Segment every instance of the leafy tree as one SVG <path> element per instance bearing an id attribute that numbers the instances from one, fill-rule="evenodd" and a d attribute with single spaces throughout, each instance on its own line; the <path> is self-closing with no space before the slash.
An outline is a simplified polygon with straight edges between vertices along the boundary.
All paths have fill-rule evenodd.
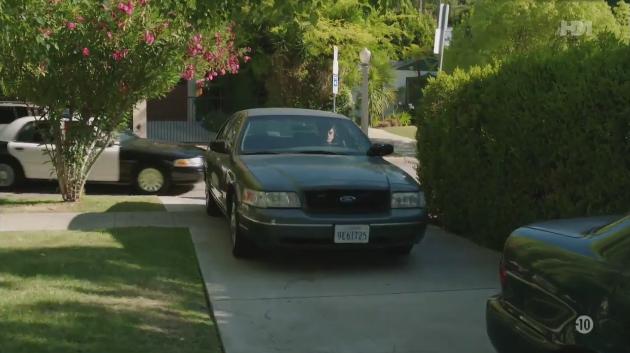
<path id="1" fill-rule="evenodd" d="M 476 0 L 469 16 L 463 22 L 461 26 L 455 27 L 453 35 L 453 44 L 445 53 L 445 67 L 450 70 L 456 67 L 465 68 L 504 59 L 509 56 L 516 55 L 551 46 L 559 50 L 583 41 L 592 39 L 602 32 L 620 33 L 620 27 L 612 13 L 610 6 L 605 1 L 576 1 L 554 0 L 545 1 L 529 0 Z M 572 21 L 590 22 L 592 30 L 580 36 L 573 36 L 569 33 L 561 33 L 562 20 L 570 27 Z"/>
<path id="2" fill-rule="evenodd" d="M 0 49 L 4 54 L 0 60 L 0 86 L 10 94 L 44 107 L 45 113 L 41 120 L 45 120 L 47 128 L 42 132 L 52 141 L 46 148 L 55 170 L 63 200 L 76 201 L 80 199 L 87 176 L 94 162 L 110 142 L 112 131 L 126 119 L 136 102 L 164 94 L 181 78 L 189 80 L 199 78 L 199 84 L 229 73 L 237 74 L 242 60 L 247 61 L 246 50 L 237 48 L 233 28 L 223 26 L 221 31 L 193 27 L 193 23 L 211 25 L 211 19 L 194 19 L 194 1 L 160 0 L 0 0 Z"/>
<path id="3" fill-rule="evenodd" d="M 346 112 L 352 111 L 356 102 L 350 99 L 350 90 L 360 84 L 360 71 L 358 63 L 358 53 L 365 46 L 373 52 L 370 92 L 375 96 L 387 90 L 392 74 L 390 60 L 407 59 L 426 55 L 432 45 L 434 25 L 432 17 L 419 14 L 413 0 L 270 0 L 266 1 L 236 0 L 225 4 L 222 13 L 225 18 L 234 19 L 242 29 L 246 41 L 252 43 L 256 61 L 252 63 L 251 70 L 254 78 L 265 86 L 267 106 L 285 105 L 321 109 L 332 109 L 331 81 L 332 69 L 332 46 L 337 45 L 340 51 L 340 83 L 341 91 L 338 107 Z M 210 4 L 207 9 L 200 12 L 213 11 L 214 4 Z M 373 110 L 371 114 L 379 114 L 378 110 Z"/>
<path id="4" fill-rule="evenodd" d="M 619 1 L 613 10 L 616 19 L 621 29 L 621 35 L 622 39 L 626 41 L 630 41 L 630 3 L 623 1 Z"/>

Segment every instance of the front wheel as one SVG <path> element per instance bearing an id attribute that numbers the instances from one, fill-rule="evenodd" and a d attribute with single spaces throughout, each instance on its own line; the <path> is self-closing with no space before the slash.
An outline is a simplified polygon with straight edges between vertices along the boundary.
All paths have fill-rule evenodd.
<path id="1" fill-rule="evenodd" d="M 206 186 L 205 191 L 205 197 L 206 213 L 210 216 L 214 217 L 218 217 L 222 215 L 222 213 L 218 205 L 215 200 L 210 193 L 211 191 Z"/>
<path id="2" fill-rule="evenodd" d="M 21 182 L 22 178 L 21 170 L 15 167 L 15 165 L 9 162 L 0 161 L 0 188 L 4 189 L 4 188 L 8 189 L 13 187 L 17 185 Z"/>
<path id="3" fill-rule="evenodd" d="M 232 252 L 234 257 L 239 258 L 243 258 L 252 256 L 254 248 L 253 244 L 245 237 L 243 235 L 240 229 L 239 223 L 239 219 L 237 207 L 237 203 L 234 196 L 232 197 L 230 213 L 230 229 L 232 244 Z"/>
<path id="4" fill-rule="evenodd" d="M 169 180 L 165 173 L 161 169 L 154 167 L 141 167 L 136 176 L 136 181 L 135 183 L 137 190 L 144 194 L 157 194 L 163 192 L 167 190 L 169 186 Z"/>

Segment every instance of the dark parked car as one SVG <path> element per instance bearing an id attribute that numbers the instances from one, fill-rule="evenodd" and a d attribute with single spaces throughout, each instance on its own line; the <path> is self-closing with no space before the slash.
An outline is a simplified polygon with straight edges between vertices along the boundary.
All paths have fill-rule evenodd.
<path id="1" fill-rule="evenodd" d="M 293 109 L 254 109 L 236 113 L 221 128 L 206 157 L 206 198 L 207 210 L 210 215 L 225 215 L 229 218 L 234 256 L 250 255 L 253 249 L 274 247 L 295 248 L 386 248 L 405 255 L 423 238 L 427 222 L 424 196 L 418 182 L 381 157 L 393 152 L 392 145 L 372 145 L 367 137 L 352 121 L 341 115 L 320 111 Z"/>
<path id="2" fill-rule="evenodd" d="M 94 164 L 88 178 L 88 182 L 132 184 L 141 192 L 151 194 L 164 192 L 173 184 L 192 184 L 203 179 L 203 149 L 166 144 L 139 138 L 129 133 L 122 133 L 111 146 L 106 147 Z M 40 180 L 55 179 L 54 171 L 46 150 L 45 142 L 40 131 L 42 122 L 33 117 L 24 117 L 11 122 L 0 134 L 0 188 L 11 188 L 25 179 Z"/>
<path id="3" fill-rule="evenodd" d="M 515 231 L 506 242 L 500 270 L 502 293 L 487 302 L 486 318 L 488 335 L 499 353 L 571 352 L 576 353 L 619 353 L 630 352 L 630 216 L 620 217 L 603 217 L 551 221 L 523 227 Z"/>

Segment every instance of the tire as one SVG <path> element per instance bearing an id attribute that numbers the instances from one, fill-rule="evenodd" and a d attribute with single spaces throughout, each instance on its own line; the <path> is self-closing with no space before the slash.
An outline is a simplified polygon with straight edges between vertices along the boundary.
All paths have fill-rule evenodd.
<path id="1" fill-rule="evenodd" d="M 170 181 L 168 175 L 160 168 L 152 166 L 144 166 L 139 168 L 135 177 L 135 186 L 138 191 L 143 194 L 157 194 L 162 193 L 168 190 L 170 186 Z"/>
<path id="2" fill-rule="evenodd" d="M 205 189 L 205 199 L 206 213 L 210 216 L 214 217 L 218 217 L 222 216 L 222 214 L 221 210 L 213 197 L 211 196 L 210 191 L 206 186 Z"/>
<path id="3" fill-rule="evenodd" d="M 414 244 L 409 244 L 411 245 L 406 245 L 394 247 L 395 248 L 390 249 L 390 252 L 396 255 L 403 256 L 408 256 L 411 252 L 414 246 Z"/>
<path id="4" fill-rule="evenodd" d="M 254 247 L 250 240 L 245 237 L 242 233 L 239 226 L 239 218 L 238 214 L 236 198 L 231 196 L 231 206 L 229 214 L 230 226 L 230 232 L 232 243 L 232 253 L 235 258 L 244 258 L 251 257 L 253 254 Z"/>
<path id="5" fill-rule="evenodd" d="M 10 161 L 0 160 L 0 189 L 9 189 L 13 188 L 17 186 L 23 182 L 23 173 L 21 167 L 17 163 Z"/>

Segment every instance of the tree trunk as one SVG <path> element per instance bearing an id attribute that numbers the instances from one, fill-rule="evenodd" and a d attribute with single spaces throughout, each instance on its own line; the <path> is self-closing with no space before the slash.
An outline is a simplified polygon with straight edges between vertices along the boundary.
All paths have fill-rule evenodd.
<path id="1" fill-rule="evenodd" d="M 73 153 L 61 150 L 61 153 L 55 153 L 54 165 L 57 176 L 58 183 L 61 195 L 64 201 L 69 202 L 75 202 L 79 201 L 83 195 L 84 188 L 87 178 L 88 170 L 87 166 L 92 164 L 93 156 L 93 151 L 87 151 L 87 153 Z M 73 155 L 67 159 L 68 155 Z"/>

